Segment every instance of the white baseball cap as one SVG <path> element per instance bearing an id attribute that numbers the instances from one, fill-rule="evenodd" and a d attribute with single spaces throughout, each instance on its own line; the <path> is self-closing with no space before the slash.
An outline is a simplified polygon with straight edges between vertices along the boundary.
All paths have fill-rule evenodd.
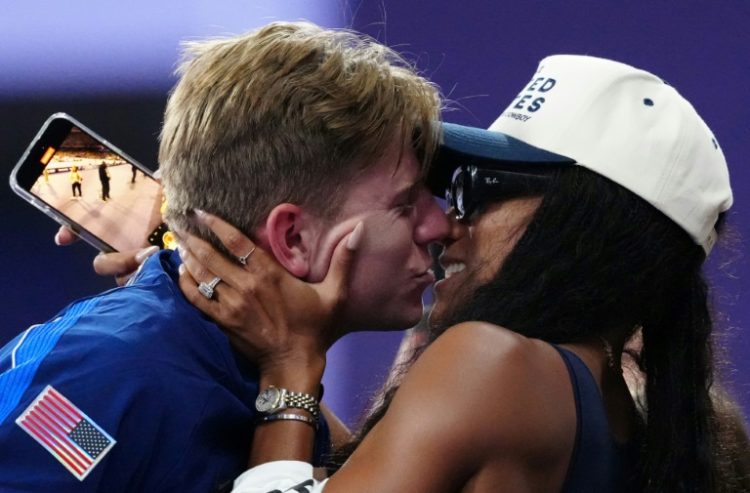
<path id="1" fill-rule="evenodd" d="M 555 55 L 543 59 L 530 82 L 487 130 L 444 123 L 442 143 L 431 178 L 431 184 L 442 183 L 458 164 L 456 156 L 482 159 L 485 167 L 491 162 L 553 164 L 568 163 L 585 167 L 619 184 L 647 201 L 684 229 L 708 254 L 716 239 L 714 227 L 720 213 L 729 209 L 733 201 L 726 161 L 715 137 L 690 103 L 673 88 L 652 74 L 618 62 L 586 56 Z"/>

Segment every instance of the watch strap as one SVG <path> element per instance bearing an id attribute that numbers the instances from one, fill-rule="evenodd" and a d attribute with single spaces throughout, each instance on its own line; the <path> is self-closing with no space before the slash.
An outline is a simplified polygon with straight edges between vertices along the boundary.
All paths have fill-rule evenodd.
<path id="1" fill-rule="evenodd" d="M 284 402 L 287 408 L 293 408 L 305 410 L 311 414 L 316 421 L 319 419 L 320 409 L 318 400 L 313 396 L 309 394 L 299 392 L 289 391 L 287 390 L 284 396 Z"/>
<path id="2" fill-rule="evenodd" d="M 300 392 L 291 391 L 287 389 L 273 386 L 269 386 L 259 394 L 256 404 L 256 409 L 266 416 L 275 414 L 288 409 L 301 409 L 306 411 L 311 414 L 312 418 L 317 422 L 320 415 L 320 410 L 319 401 L 312 395 Z M 261 404 L 263 396 L 275 395 L 273 404 L 269 406 L 268 402 Z"/>

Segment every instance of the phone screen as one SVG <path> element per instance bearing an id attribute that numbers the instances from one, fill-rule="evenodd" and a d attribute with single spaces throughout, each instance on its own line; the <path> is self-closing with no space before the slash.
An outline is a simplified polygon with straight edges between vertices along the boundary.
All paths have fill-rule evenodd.
<path id="1" fill-rule="evenodd" d="M 150 174 L 148 170 L 82 125 L 66 115 L 54 115 L 44 126 L 14 171 L 17 186 L 32 197 L 32 203 L 59 221 L 69 225 L 85 239 L 104 251 L 126 251 L 150 245 L 169 246 L 171 235 L 162 221 L 163 196 L 161 186 Z"/>

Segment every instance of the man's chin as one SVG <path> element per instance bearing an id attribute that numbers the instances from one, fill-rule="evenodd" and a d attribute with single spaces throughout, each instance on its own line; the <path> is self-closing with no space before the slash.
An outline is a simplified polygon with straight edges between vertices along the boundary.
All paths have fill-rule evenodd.
<path id="1" fill-rule="evenodd" d="M 417 325 L 421 322 L 423 315 L 421 308 L 418 312 L 414 313 L 404 314 L 400 316 L 395 316 L 389 320 L 384 320 L 378 328 L 369 329 L 384 332 L 397 331 L 401 331 L 409 329 Z"/>
<path id="2" fill-rule="evenodd" d="M 383 313 L 382 309 L 379 313 L 355 317 L 356 322 L 350 325 L 351 329 L 347 332 L 375 331 L 380 332 L 403 331 L 418 325 L 422 321 L 423 315 L 423 310 L 421 302 L 418 307 L 410 307 L 396 313 Z"/>

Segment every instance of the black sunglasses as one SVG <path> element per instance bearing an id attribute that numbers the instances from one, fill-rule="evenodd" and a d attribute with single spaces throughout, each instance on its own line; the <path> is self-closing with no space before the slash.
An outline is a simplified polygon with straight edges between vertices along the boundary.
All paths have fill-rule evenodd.
<path id="1" fill-rule="evenodd" d="M 451 183 L 445 195 L 448 206 L 452 208 L 457 219 L 462 220 L 470 218 L 482 204 L 490 200 L 506 199 L 541 194 L 546 190 L 550 180 L 550 175 L 525 173 L 513 171 L 481 168 L 471 165 L 458 167 L 453 174 Z"/>

